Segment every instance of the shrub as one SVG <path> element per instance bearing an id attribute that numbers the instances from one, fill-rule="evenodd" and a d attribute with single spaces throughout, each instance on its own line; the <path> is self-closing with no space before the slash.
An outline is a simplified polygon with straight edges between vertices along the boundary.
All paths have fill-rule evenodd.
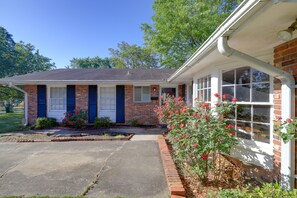
<path id="1" fill-rule="evenodd" d="M 160 120 L 168 124 L 170 141 L 173 145 L 174 155 L 175 159 L 182 164 L 185 163 L 191 167 L 191 171 L 195 173 L 203 181 L 207 180 L 209 172 L 215 169 L 221 165 L 214 163 L 218 153 L 222 153 L 229 154 L 231 149 L 237 142 L 235 136 L 234 126 L 233 126 L 231 121 L 226 118 L 234 112 L 236 99 L 233 99 L 233 102 L 222 101 L 221 103 L 217 103 L 215 108 L 211 108 L 210 104 L 196 101 L 194 107 L 188 107 L 184 101 L 180 98 L 175 98 L 169 95 L 164 103 L 161 107 L 156 107 L 155 110 Z M 220 97 L 216 94 L 218 101 Z"/>
<path id="2" fill-rule="evenodd" d="M 287 118 L 286 120 L 282 121 L 282 117 L 278 116 L 277 116 L 275 120 L 275 124 L 274 127 L 277 134 L 279 134 L 283 141 L 286 143 L 293 139 L 296 139 L 297 137 L 297 121 L 296 117 L 295 120 L 291 118 Z M 286 129 L 286 132 L 283 132 L 284 129 Z"/>
<path id="3" fill-rule="evenodd" d="M 99 118 L 97 117 L 94 122 L 94 124 L 95 128 L 106 127 L 110 127 L 112 124 L 112 122 L 109 117 L 101 117 Z"/>
<path id="4" fill-rule="evenodd" d="M 138 120 L 137 119 L 133 119 L 130 121 L 130 125 L 135 127 L 138 126 L 139 126 Z"/>
<path id="5" fill-rule="evenodd" d="M 34 128 L 39 129 L 49 128 L 55 126 L 56 124 L 56 119 L 54 118 L 49 118 L 44 117 L 40 118 L 37 118 L 36 122 L 35 120 Z"/>
<path id="6" fill-rule="evenodd" d="M 87 111 L 81 110 L 77 110 L 79 111 L 74 111 L 73 113 L 69 112 L 67 112 L 63 115 L 65 115 L 62 121 L 62 125 L 65 126 L 72 127 L 78 129 L 85 129 L 87 127 L 88 119 Z"/>
<path id="7" fill-rule="evenodd" d="M 240 189 L 239 188 L 230 190 L 224 189 L 220 191 L 217 195 L 211 195 L 210 193 L 209 197 L 213 197 L 226 198 L 226 197 L 231 198 L 266 198 L 271 197 L 280 198 L 284 197 L 289 198 L 293 198 L 297 197 L 297 189 L 289 190 L 282 189 L 280 185 L 277 183 L 266 183 L 261 187 L 256 187 L 254 190 L 250 191 L 246 188 Z"/>

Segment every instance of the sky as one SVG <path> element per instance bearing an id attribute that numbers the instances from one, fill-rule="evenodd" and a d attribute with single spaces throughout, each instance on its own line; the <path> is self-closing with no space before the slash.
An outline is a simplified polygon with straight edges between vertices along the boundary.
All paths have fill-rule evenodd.
<path id="1" fill-rule="evenodd" d="M 152 8 L 153 0 L 0 0 L 0 26 L 4 27 L 13 37 L 15 42 L 23 41 L 34 45 L 39 50 L 41 54 L 52 59 L 56 64 L 57 68 L 62 68 L 70 64 L 72 58 L 79 58 L 99 56 L 100 58 L 109 57 L 109 52 L 108 48 L 117 48 L 117 44 L 123 41 L 133 44 L 143 45 L 143 33 L 140 28 L 142 23 L 152 23 L 151 17 L 154 13 Z"/>

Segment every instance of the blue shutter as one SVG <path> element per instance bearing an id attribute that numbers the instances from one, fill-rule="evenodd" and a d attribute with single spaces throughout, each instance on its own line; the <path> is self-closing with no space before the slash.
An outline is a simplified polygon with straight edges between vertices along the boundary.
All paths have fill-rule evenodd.
<path id="1" fill-rule="evenodd" d="M 67 88 L 67 112 L 69 112 L 73 113 L 75 108 L 75 85 L 68 85 Z"/>
<path id="2" fill-rule="evenodd" d="M 95 85 L 89 85 L 89 92 L 88 96 L 89 94 L 88 108 L 88 112 L 89 122 L 92 123 L 93 123 L 95 119 L 97 116 L 97 86 Z"/>
<path id="3" fill-rule="evenodd" d="M 46 117 L 46 86 L 44 85 L 38 85 L 37 88 L 37 117 Z"/>
<path id="4" fill-rule="evenodd" d="M 116 122 L 119 123 L 124 123 L 125 121 L 125 86 L 121 85 L 117 85 L 119 86 L 116 86 Z"/>

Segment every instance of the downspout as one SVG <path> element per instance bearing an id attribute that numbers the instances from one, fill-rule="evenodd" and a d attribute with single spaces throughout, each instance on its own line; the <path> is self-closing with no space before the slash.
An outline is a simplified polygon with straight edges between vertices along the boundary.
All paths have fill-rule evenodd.
<path id="1" fill-rule="evenodd" d="M 12 84 L 14 83 L 10 82 L 9 81 L 8 86 L 13 88 L 23 93 L 24 93 L 24 104 L 25 102 L 24 107 L 25 120 L 24 125 L 27 126 L 28 124 L 28 96 L 27 92 L 20 88 Z"/>
<path id="2" fill-rule="evenodd" d="M 282 93 L 282 116 L 283 122 L 287 118 L 294 118 L 294 113 L 295 104 L 294 106 L 295 96 L 295 80 L 292 75 L 263 61 L 244 53 L 232 48 L 228 45 L 228 41 L 226 36 L 221 36 L 218 40 L 218 50 L 222 55 L 242 61 L 251 64 L 255 68 L 270 75 L 271 76 L 280 79 L 282 83 L 281 89 Z M 290 189 L 294 188 L 295 170 L 295 157 L 294 153 L 295 147 L 295 142 L 294 140 L 287 143 L 282 142 L 281 153 L 281 184 L 283 188 Z"/>

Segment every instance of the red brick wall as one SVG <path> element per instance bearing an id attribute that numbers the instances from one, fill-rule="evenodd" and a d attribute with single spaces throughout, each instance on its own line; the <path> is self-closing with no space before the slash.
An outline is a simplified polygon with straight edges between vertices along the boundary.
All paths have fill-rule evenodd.
<path id="1" fill-rule="evenodd" d="M 25 85 L 24 88 L 28 95 L 28 124 L 34 124 L 34 123 L 37 118 L 37 85 Z"/>
<path id="2" fill-rule="evenodd" d="M 132 85 L 125 85 L 125 120 L 126 124 L 128 124 L 133 120 L 137 120 L 139 124 L 148 125 L 155 125 L 159 124 L 157 117 L 154 111 L 153 110 L 156 105 L 159 105 L 159 85 L 152 85 L 150 86 L 151 92 L 151 97 L 158 97 L 158 100 L 151 100 L 151 102 L 147 103 L 148 102 L 138 103 L 140 102 L 135 103 L 133 97 L 134 86 Z M 156 89 L 156 91 L 153 90 L 154 86 Z"/>
<path id="3" fill-rule="evenodd" d="M 297 38 L 282 44 L 274 48 L 274 64 L 275 66 L 288 72 L 293 74 L 293 75 L 296 81 L 297 79 Z M 274 116 L 281 116 L 281 90 L 280 83 L 279 81 L 275 81 L 274 86 Z M 279 167 L 280 167 L 281 153 L 281 142 L 278 136 L 279 135 L 274 134 L 274 140 L 273 138 L 274 146 L 274 155 L 275 165 Z M 296 114 L 296 110 L 297 110 L 296 106 L 297 102 L 296 97 L 295 95 L 295 116 Z M 296 170 L 297 164 L 295 160 L 296 167 L 295 165 L 295 173 L 297 172 L 297 168 Z M 296 160 L 297 156 L 295 151 Z M 296 151 L 297 147 L 295 147 Z M 296 143 L 295 146 L 297 145 Z"/>
<path id="4" fill-rule="evenodd" d="M 75 88 L 75 93 L 76 97 L 75 108 L 77 110 L 88 110 L 88 85 L 76 85 Z"/>

